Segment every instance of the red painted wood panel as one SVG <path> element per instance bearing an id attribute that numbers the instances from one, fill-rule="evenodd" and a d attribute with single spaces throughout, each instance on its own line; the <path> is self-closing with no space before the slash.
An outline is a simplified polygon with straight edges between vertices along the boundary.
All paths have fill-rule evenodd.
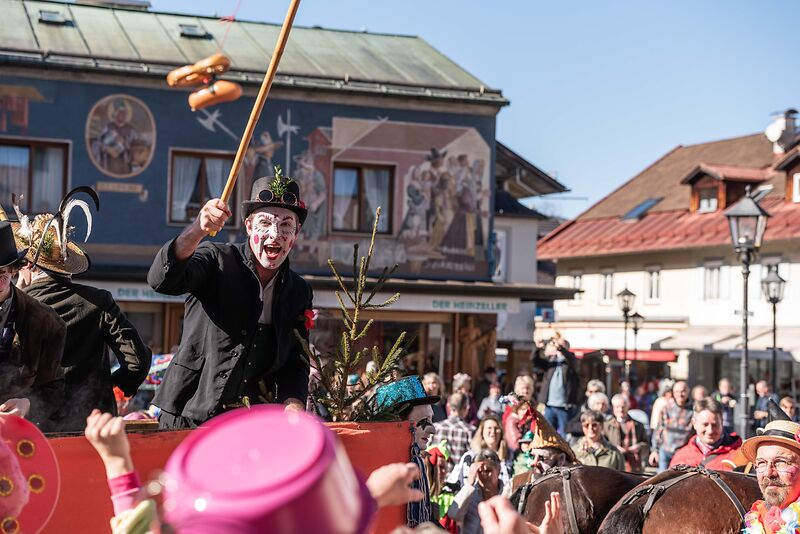
<path id="1" fill-rule="evenodd" d="M 104 468 L 100 459 L 85 437 L 56 437 L 50 440 L 59 462 L 62 480 L 60 497 L 54 514 L 44 531 L 49 534 L 73 532 L 98 533 L 110 532 L 109 521 L 113 514 Z M 354 466 L 366 475 L 378 467 L 387 463 L 409 461 L 411 438 L 407 423 L 391 422 L 387 423 L 340 423 L 328 425 L 340 438 Z M 155 478 L 171 453 L 190 431 L 163 431 L 165 432 L 133 433 L 129 434 L 134 463 L 143 481 Z M 405 523 L 405 507 L 393 507 L 382 509 L 379 513 L 373 532 L 380 533 L 389 532 L 398 525 Z"/>

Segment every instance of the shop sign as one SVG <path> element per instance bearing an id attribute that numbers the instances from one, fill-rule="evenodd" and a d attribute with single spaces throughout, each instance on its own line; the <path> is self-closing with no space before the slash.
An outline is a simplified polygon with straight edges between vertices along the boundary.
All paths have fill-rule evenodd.
<path id="1" fill-rule="evenodd" d="M 86 284 L 109 291 L 115 300 L 122 302 L 184 302 L 185 296 L 179 296 L 165 295 L 157 292 L 145 284 L 99 282 L 90 281 Z"/>
<path id="2" fill-rule="evenodd" d="M 512 313 L 518 313 L 520 308 L 520 302 L 519 298 L 495 297 L 464 297 L 458 296 L 401 294 L 400 298 L 390 309 L 396 311 L 418 311 L 425 312 L 429 311 L 457 313 L 485 313 L 496 314 L 501 312 Z M 316 291 L 314 297 L 314 306 L 320 308 L 339 308 L 338 301 L 332 291 Z M 381 293 L 374 298 L 374 302 L 382 302 L 390 295 Z"/>

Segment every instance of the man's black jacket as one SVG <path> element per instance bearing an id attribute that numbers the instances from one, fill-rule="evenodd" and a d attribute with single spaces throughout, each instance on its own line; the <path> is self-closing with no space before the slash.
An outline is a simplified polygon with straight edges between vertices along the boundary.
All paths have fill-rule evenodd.
<path id="1" fill-rule="evenodd" d="M 57 415 L 56 428 L 63 431 L 83 430 L 86 418 L 93 408 L 97 408 L 104 412 L 116 413 L 116 404 L 112 386 L 117 386 L 128 396 L 134 395 L 148 374 L 151 362 L 152 352 L 143 342 L 135 328 L 128 320 L 108 291 L 75 283 L 63 278 L 48 277 L 36 280 L 25 289 L 26 293 L 54 310 L 66 322 L 67 334 L 61 363 L 65 373 L 65 394 L 64 405 Z M 121 365 L 112 375 L 105 347 L 110 348 Z"/>
<path id="2" fill-rule="evenodd" d="M 247 243 L 235 245 L 203 242 L 190 258 L 180 262 L 174 254 L 174 240 L 164 245 L 156 257 L 148 275 L 148 282 L 153 289 L 163 294 L 178 295 L 187 293 L 182 340 L 152 403 L 171 414 L 202 422 L 222 411 L 223 405 L 238 402 L 241 392 L 241 384 L 229 383 L 229 376 L 241 376 L 240 369 L 247 361 L 262 310 L 261 289 L 252 252 Z M 277 345 L 271 349 L 275 359 L 267 375 L 277 386 L 276 400 L 281 403 L 290 397 L 305 402 L 308 394 L 309 365 L 293 332 L 295 328 L 304 339 L 308 341 L 308 332 L 305 327 L 304 312 L 311 309 L 313 296 L 310 286 L 296 273 L 290 269 L 287 259 L 280 269 L 274 290 L 272 315 Z"/>

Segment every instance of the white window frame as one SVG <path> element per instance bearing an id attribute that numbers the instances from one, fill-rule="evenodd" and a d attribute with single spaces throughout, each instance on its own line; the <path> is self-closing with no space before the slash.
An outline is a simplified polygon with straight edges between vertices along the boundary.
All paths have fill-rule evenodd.
<path id="1" fill-rule="evenodd" d="M 600 284 L 599 293 L 599 303 L 602 305 L 613 305 L 615 296 L 614 291 L 614 271 L 611 269 L 605 269 L 600 272 L 599 286 Z M 609 280 L 609 289 L 608 298 L 606 295 L 606 280 Z"/>
<path id="2" fill-rule="evenodd" d="M 703 268 L 703 301 L 718 301 L 722 299 L 722 260 L 704 261 Z M 712 281 L 716 278 L 716 288 L 709 288 L 709 277 Z M 716 275 L 712 274 L 716 271 Z"/>
<path id="3" fill-rule="evenodd" d="M 570 271 L 570 286 L 572 289 L 583 290 L 583 278 L 584 274 L 582 270 Z M 576 305 L 581 304 L 583 300 L 583 292 L 579 292 L 574 294 L 573 298 L 570 301 L 571 304 Z"/>
<path id="4" fill-rule="evenodd" d="M 800 173 L 794 173 L 792 177 L 792 201 L 795 203 L 800 203 Z"/>
<path id="5" fill-rule="evenodd" d="M 700 188 L 698 191 L 698 203 L 697 212 L 704 213 L 711 213 L 717 211 L 718 207 L 718 191 L 714 189 L 710 188 Z M 716 194 L 712 197 L 705 199 L 701 196 L 703 191 L 716 191 Z M 708 201 L 708 204 L 704 206 L 703 203 L 704 200 Z M 710 205 L 712 200 L 713 200 L 713 206 Z"/>
<path id="6" fill-rule="evenodd" d="M 661 270 L 661 266 L 657 265 L 646 266 L 645 277 L 645 303 L 656 304 L 661 301 L 662 283 Z M 655 296 L 653 293 L 653 278 L 655 274 Z"/>

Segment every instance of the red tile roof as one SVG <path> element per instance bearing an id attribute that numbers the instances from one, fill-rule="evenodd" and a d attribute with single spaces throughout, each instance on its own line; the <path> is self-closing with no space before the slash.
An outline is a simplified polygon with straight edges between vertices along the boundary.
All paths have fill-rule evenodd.
<path id="1" fill-rule="evenodd" d="M 641 221 L 624 221 L 617 217 L 583 219 L 567 222 L 539 242 L 537 255 L 540 260 L 551 259 L 586 257 L 605 255 L 726 245 L 730 242 L 727 220 L 721 210 L 713 213 L 691 213 L 687 210 L 675 210 L 667 212 L 648 213 Z M 790 203 L 774 196 L 769 196 L 759 203 L 770 213 L 764 242 L 785 240 L 800 237 L 800 204 Z"/>
<path id="2" fill-rule="evenodd" d="M 687 146 L 678 146 L 594 205 L 578 217 L 579 219 L 621 216 L 649 198 L 656 196 L 665 198 L 648 212 L 667 211 L 690 208 L 690 188 L 679 183 L 691 170 L 701 164 L 762 168 L 770 166 L 774 160 L 772 145 L 762 133 L 747 136 Z M 783 195 L 784 185 L 782 180 L 772 180 L 776 194 Z"/>
<path id="3" fill-rule="evenodd" d="M 771 144 L 761 133 L 709 143 L 677 147 L 583 213 L 575 220 L 564 223 L 538 242 L 538 259 L 572 258 L 726 245 L 729 241 L 728 223 L 721 209 L 712 213 L 690 213 L 691 186 L 681 183 L 699 169 L 731 180 L 764 182 L 774 187 L 760 203 L 772 216 L 768 222 L 765 241 L 785 240 L 800 237 L 800 205 L 785 201 L 785 174 L 771 167 L 775 162 Z M 622 220 L 621 216 L 651 197 L 665 197 L 638 220 Z"/>

